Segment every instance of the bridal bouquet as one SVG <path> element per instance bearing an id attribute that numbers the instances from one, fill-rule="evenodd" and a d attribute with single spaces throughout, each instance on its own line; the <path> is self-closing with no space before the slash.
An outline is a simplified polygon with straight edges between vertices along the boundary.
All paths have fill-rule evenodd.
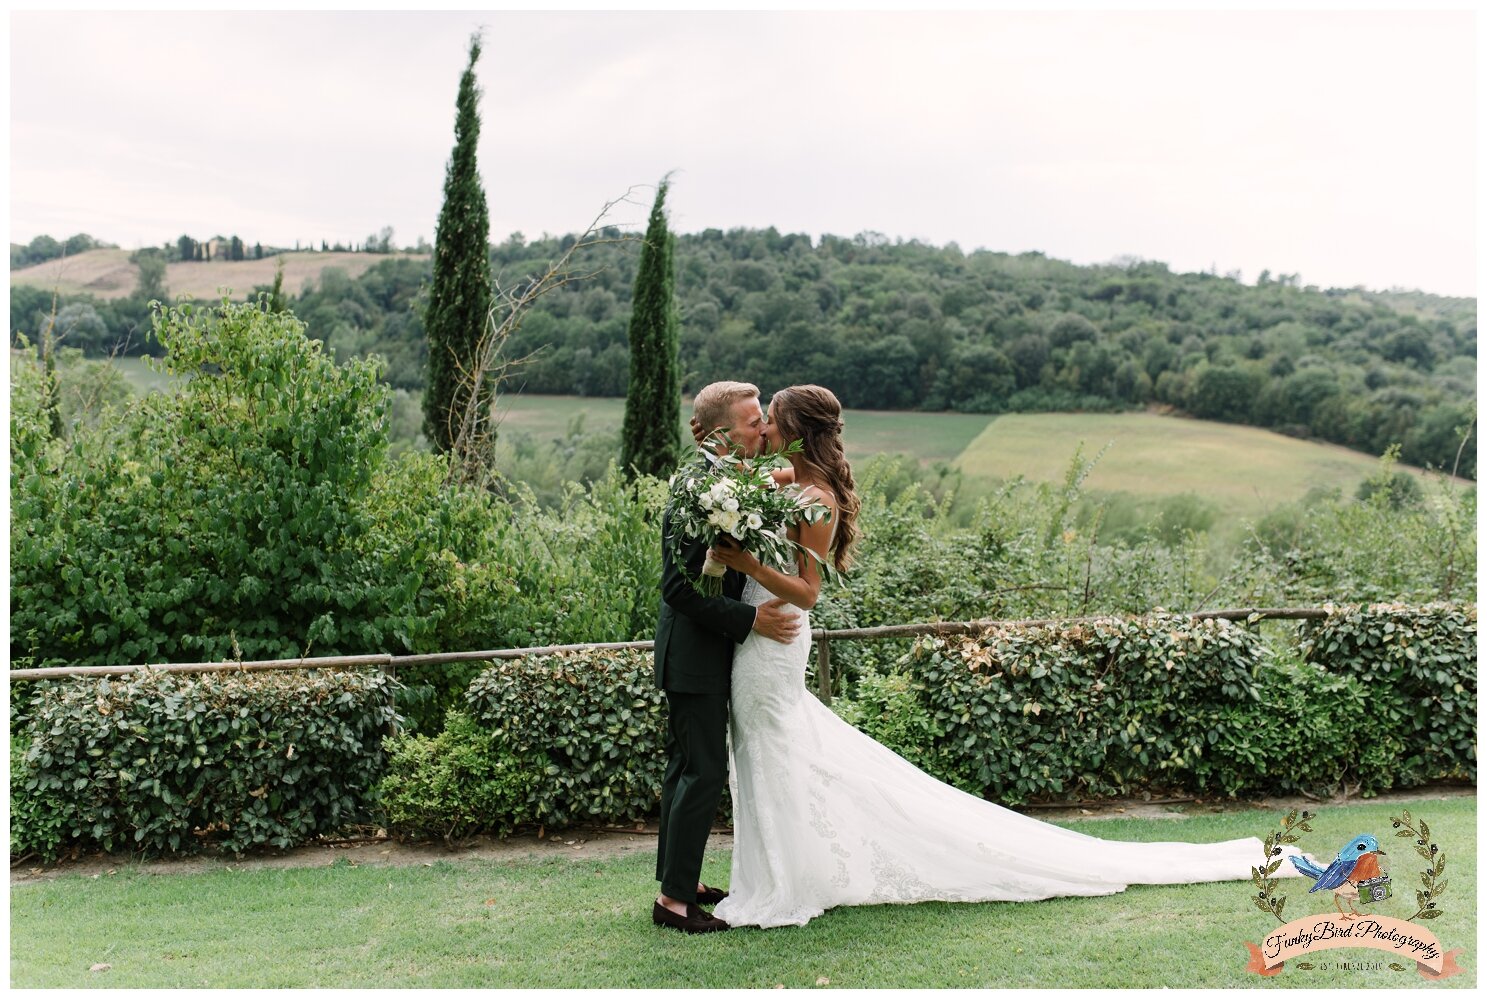
<path id="1" fill-rule="evenodd" d="M 814 524 L 831 517 L 829 508 L 818 502 L 804 502 L 801 488 L 793 485 L 779 486 L 769 473 L 769 461 L 750 460 L 734 452 L 719 456 L 703 450 L 713 461 L 706 466 L 692 465 L 678 472 L 671 480 L 672 492 L 667 509 L 672 533 L 665 539 L 669 555 L 682 572 L 686 572 L 681 550 L 683 538 L 700 539 L 711 548 L 726 536 L 767 564 L 784 571 L 799 550 L 816 560 L 827 577 L 833 574 L 829 564 L 816 557 L 814 552 L 787 537 L 787 528 L 802 521 Z M 725 566 L 714 561 L 709 553 L 699 578 L 691 580 L 697 591 L 709 596 L 720 595 Z M 788 454 L 801 450 L 801 441 L 795 441 L 781 453 Z"/>

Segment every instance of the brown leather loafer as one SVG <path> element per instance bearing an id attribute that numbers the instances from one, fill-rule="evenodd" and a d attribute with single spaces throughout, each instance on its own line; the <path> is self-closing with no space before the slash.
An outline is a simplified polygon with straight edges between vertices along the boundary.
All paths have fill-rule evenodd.
<path id="1" fill-rule="evenodd" d="M 697 892 L 696 904 L 709 906 L 715 905 L 728 897 L 729 892 L 718 889 L 702 884 L 702 891 Z"/>
<path id="2" fill-rule="evenodd" d="M 656 901 L 653 905 L 653 924 L 670 927 L 689 933 L 702 933 L 729 930 L 729 923 L 715 917 L 700 908 L 694 903 L 688 903 L 686 917 L 676 914 Z"/>

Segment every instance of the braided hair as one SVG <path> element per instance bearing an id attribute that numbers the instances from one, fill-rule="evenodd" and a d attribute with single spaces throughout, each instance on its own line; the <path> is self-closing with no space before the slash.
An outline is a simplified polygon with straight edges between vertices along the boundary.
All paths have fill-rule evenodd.
<path id="1" fill-rule="evenodd" d="M 846 458 L 841 439 L 843 425 L 840 402 L 830 390 L 816 385 L 798 385 L 779 390 L 771 397 L 771 419 L 778 427 L 780 439 L 787 442 L 799 439 L 804 443 L 801 456 L 816 480 L 824 485 L 835 495 L 837 504 L 835 534 L 833 547 L 835 568 L 844 572 L 851 564 L 850 550 L 858 537 L 855 522 L 860 506 L 850 465 Z"/>

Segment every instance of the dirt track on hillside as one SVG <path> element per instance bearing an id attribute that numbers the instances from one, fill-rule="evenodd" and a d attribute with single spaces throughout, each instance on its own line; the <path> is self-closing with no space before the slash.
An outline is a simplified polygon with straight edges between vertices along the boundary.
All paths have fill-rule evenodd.
<path id="1" fill-rule="evenodd" d="M 12 886 L 64 876 L 107 877 L 129 870 L 154 875 L 191 874 L 225 869 L 250 870 L 316 867 L 344 861 L 353 865 L 407 866 L 475 860 L 511 861 L 553 857 L 576 859 L 603 859 L 654 851 L 656 841 L 654 824 L 637 831 L 574 829 L 541 836 L 529 832 L 502 840 L 482 835 L 451 847 L 441 843 L 407 842 L 375 837 L 345 841 L 327 841 L 285 851 L 261 851 L 238 858 L 209 856 L 140 861 L 124 856 L 86 855 L 47 866 L 26 859 L 12 867 Z M 1443 784 L 1365 799 L 1356 797 L 1320 801 L 1299 797 L 1244 801 L 1202 800 L 1162 803 L 1132 797 L 1084 807 L 1026 808 L 1018 810 L 1041 820 L 1075 821 L 1092 818 L 1160 818 L 1179 822 L 1193 816 L 1227 812 L 1285 811 L 1293 808 L 1318 810 L 1328 806 L 1382 803 L 1393 804 L 1476 796 L 1475 786 Z M 732 849 L 731 832 L 715 831 L 709 840 L 709 848 Z"/>

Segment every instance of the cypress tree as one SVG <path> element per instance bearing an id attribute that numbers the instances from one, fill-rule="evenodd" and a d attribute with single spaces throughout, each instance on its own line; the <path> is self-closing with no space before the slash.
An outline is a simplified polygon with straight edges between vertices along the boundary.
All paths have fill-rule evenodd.
<path id="1" fill-rule="evenodd" d="M 54 355 L 54 336 L 56 320 L 56 303 L 54 297 L 52 314 L 45 320 L 41 335 L 41 348 L 43 363 L 43 389 L 44 409 L 47 415 L 49 432 L 52 439 L 61 439 L 63 428 L 60 412 L 60 391 Z"/>
<path id="2" fill-rule="evenodd" d="M 663 203 L 670 183 L 664 178 L 658 189 L 638 263 L 629 328 L 630 373 L 622 432 L 622 465 L 629 474 L 670 475 L 681 453 L 679 372 L 678 368 L 679 322 L 674 299 L 674 237 L 668 229 Z"/>
<path id="3" fill-rule="evenodd" d="M 288 312 L 288 303 L 283 291 L 284 268 L 283 257 L 281 256 L 277 259 L 275 277 L 267 304 L 267 311 L 278 314 Z"/>
<path id="4" fill-rule="evenodd" d="M 429 343 L 428 370 L 424 397 L 425 435 L 438 451 L 448 451 L 453 443 L 471 390 L 461 369 L 471 371 L 478 345 L 484 332 L 491 303 L 488 211 L 475 160 L 480 124 L 474 67 L 482 50 L 479 33 L 471 37 L 468 63 L 458 89 L 454 148 L 447 167 L 443 203 L 437 223 L 433 260 L 433 274 L 424 321 Z M 478 388 L 480 398 L 478 432 L 486 430 L 493 387 L 488 373 Z"/>

